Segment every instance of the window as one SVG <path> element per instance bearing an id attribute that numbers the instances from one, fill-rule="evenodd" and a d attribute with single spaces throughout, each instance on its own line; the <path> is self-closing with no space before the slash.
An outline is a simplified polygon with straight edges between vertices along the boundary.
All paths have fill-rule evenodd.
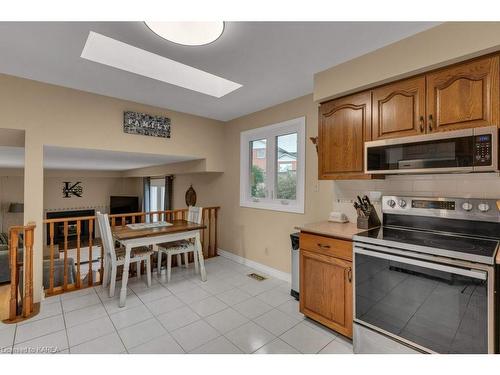
<path id="1" fill-rule="evenodd" d="M 247 131 L 241 133 L 240 200 L 240 206 L 292 212 L 304 213 L 305 148 L 305 118 L 303 117 L 272 125 Z"/>

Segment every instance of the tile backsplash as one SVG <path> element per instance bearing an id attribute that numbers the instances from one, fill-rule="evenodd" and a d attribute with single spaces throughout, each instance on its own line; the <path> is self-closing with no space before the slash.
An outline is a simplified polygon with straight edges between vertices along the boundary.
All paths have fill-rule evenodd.
<path id="1" fill-rule="evenodd" d="M 500 175 L 497 173 L 484 173 L 479 174 L 455 174 L 433 175 L 408 175 L 388 176 L 382 180 L 333 181 L 333 194 L 334 198 L 333 207 L 334 210 L 344 212 L 349 217 L 350 221 L 356 221 L 356 214 L 352 204 L 357 195 L 363 195 L 367 194 L 371 191 L 378 191 L 385 195 L 401 195 L 435 197 L 441 196 L 450 197 L 500 198 Z M 380 209 L 380 205 L 375 202 L 377 208 Z"/>

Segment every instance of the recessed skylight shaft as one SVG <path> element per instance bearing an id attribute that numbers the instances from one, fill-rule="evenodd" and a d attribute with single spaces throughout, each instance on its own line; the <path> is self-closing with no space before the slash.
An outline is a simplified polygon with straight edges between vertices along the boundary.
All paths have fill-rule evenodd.
<path id="1" fill-rule="evenodd" d="M 91 31 L 82 52 L 81 57 L 88 60 L 147 77 L 208 95 L 219 98 L 241 87 L 243 85 L 161 56 Z"/>

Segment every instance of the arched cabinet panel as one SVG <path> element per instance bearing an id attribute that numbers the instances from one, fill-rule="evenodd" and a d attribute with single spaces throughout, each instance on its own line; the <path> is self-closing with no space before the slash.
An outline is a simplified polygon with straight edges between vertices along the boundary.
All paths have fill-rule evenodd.
<path id="1" fill-rule="evenodd" d="M 444 69 L 427 75 L 427 119 L 429 132 L 451 130 L 494 125 L 498 126 L 499 106 L 499 56 L 493 56 Z"/>
<path id="2" fill-rule="evenodd" d="M 398 82 L 378 88 L 373 90 L 372 98 L 373 128 L 372 136 L 373 140 L 409 136 L 416 135 L 425 133 L 425 76 L 415 78 Z"/>

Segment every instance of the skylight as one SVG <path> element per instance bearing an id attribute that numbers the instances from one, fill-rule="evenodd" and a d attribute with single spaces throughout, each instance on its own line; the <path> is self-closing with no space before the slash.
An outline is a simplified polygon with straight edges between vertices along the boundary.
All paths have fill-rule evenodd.
<path id="1" fill-rule="evenodd" d="M 198 92 L 219 98 L 243 86 L 240 84 L 167 58 L 144 50 L 91 31 L 88 37 L 81 55 L 82 58 L 150 78 Z"/>

